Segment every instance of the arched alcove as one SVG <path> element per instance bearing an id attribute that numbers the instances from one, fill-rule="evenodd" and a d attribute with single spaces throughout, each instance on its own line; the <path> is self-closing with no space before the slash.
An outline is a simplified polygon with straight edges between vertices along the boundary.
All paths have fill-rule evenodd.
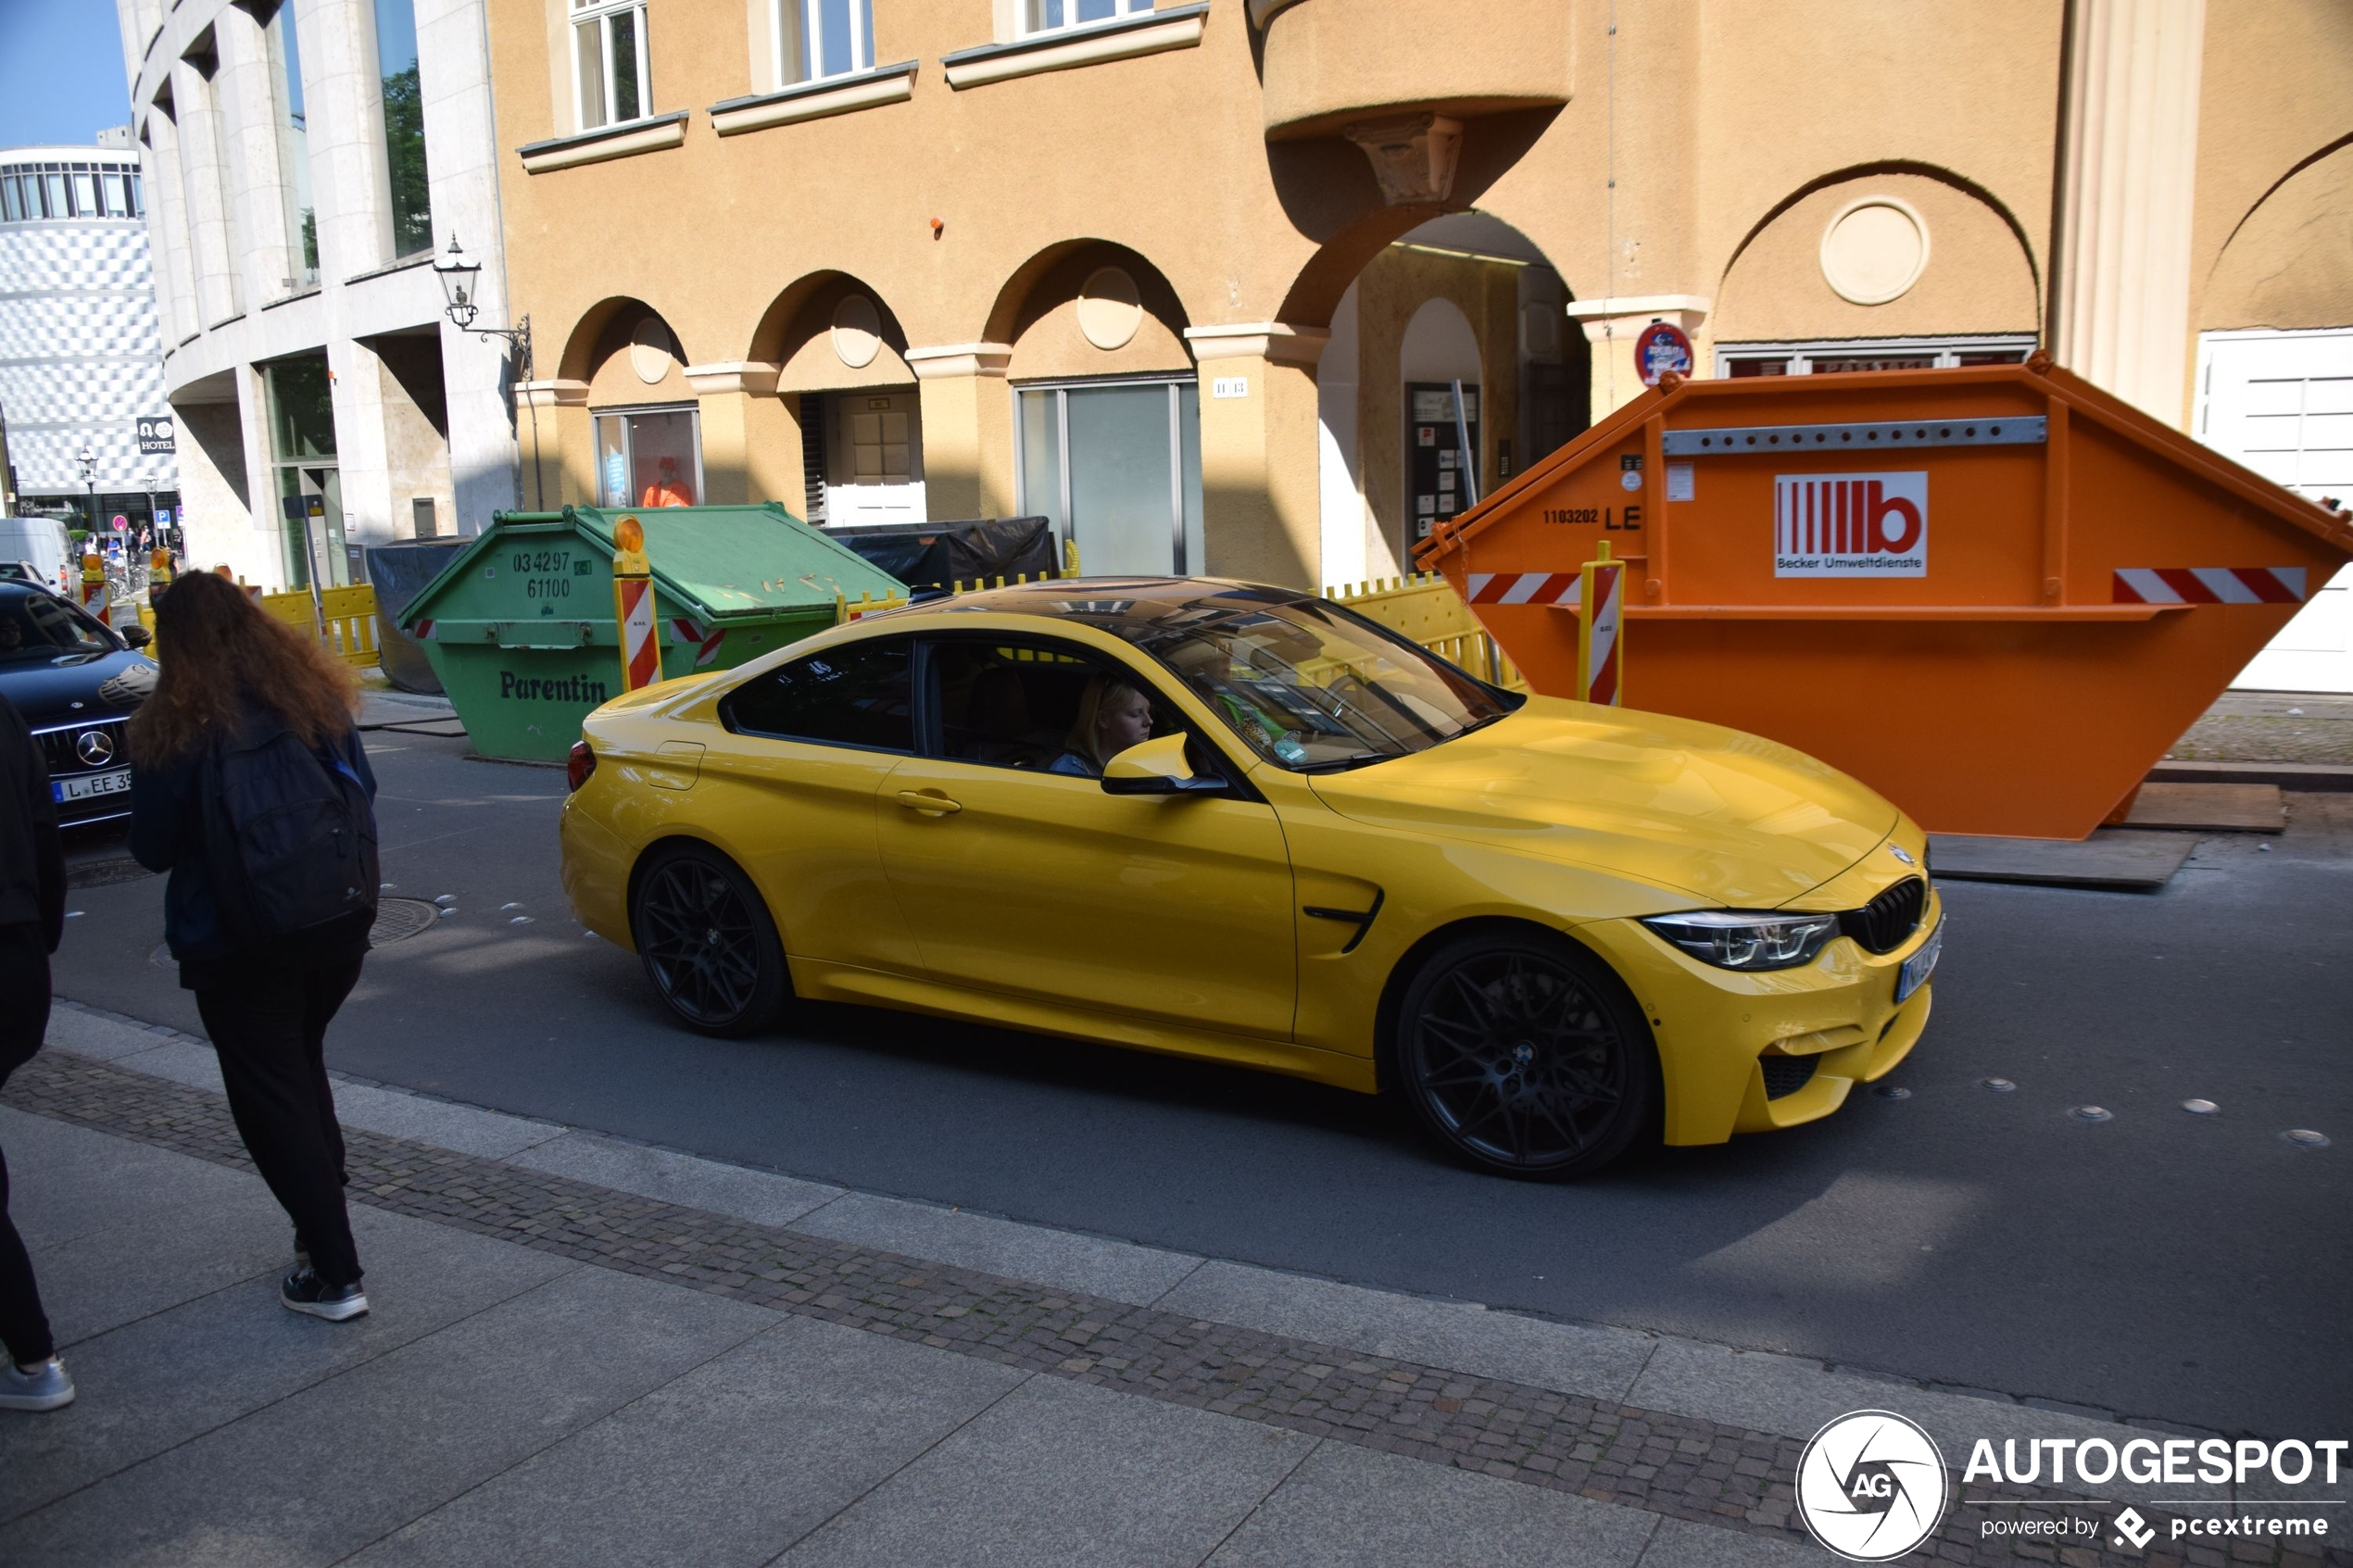
<path id="1" fill-rule="evenodd" d="M 1542 250 L 1512 225 L 1485 212 L 1466 211 L 1423 219 L 1410 227 L 1362 225 L 1333 254 L 1359 257 L 1353 275 L 1340 282 L 1324 256 L 1302 273 L 1293 298 L 1339 290 L 1325 313 L 1331 333 L 1317 365 L 1321 548 L 1327 582 L 1340 583 L 1400 573 L 1416 539 L 1586 426 L 1590 379 L 1585 341 L 1566 320 L 1570 290 Z M 1456 420 L 1453 383 L 1463 388 L 1462 420 Z"/>

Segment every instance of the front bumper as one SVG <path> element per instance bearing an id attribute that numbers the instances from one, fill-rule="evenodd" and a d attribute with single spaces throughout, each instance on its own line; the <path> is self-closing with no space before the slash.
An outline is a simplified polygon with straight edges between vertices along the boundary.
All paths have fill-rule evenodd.
<path id="1" fill-rule="evenodd" d="M 1894 1000 L 1897 972 L 1944 919 L 1941 897 L 1932 884 L 1922 920 L 1906 939 L 1887 954 L 1870 954 L 1847 936 L 1833 938 L 1813 963 L 1795 969 L 1748 974 L 1719 969 L 1685 955 L 1630 919 L 1579 926 L 1574 933 L 1611 963 L 1646 1011 L 1659 1052 L 1665 1089 L 1665 1142 L 1675 1145 L 1718 1144 L 1737 1133 L 1767 1131 L 1817 1120 L 1838 1109 L 1856 1083 L 1873 1082 L 1894 1069 L 1917 1044 L 1931 1010 L 1932 984 L 1923 985 L 1899 1008 Z"/>

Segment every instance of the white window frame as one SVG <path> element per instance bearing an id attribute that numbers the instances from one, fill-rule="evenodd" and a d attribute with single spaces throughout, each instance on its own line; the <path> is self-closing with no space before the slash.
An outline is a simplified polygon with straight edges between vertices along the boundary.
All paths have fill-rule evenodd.
<path id="1" fill-rule="evenodd" d="M 1198 420 L 1199 375 L 1184 373 L 1150 373 L 1141 375 L 1038 381 L 1015 383 L 1011 386 L 1017 511 L 1033 516 L 1025 443 L 1021 437 L 1024 395 L 1052 394 L 1058 461 L 1058 519 L 1066 541 L 1076 538 L 1076 524 L 1072 513 L 1070 443 L 1067 395 L 1071 392 L 1108 387 L 1162 385 L 1168 389 L 1168 433 L 1171 461 L 1172 554 L 1176 576 L 1194 574 L 1189 563 L 1191 546 L 1187 529 L 1185 472 L 1182 434 L 1182 396 L 1189 391 L 1195 396 Z"/>
<path id="2" fill-rule="evenodd" d="M 635 489 L 635 460 L 634 420 L 644 415 L 687 414 L 693 437 L 694 491 L 697 505 L 709 504 L 704 485 L 704 453 L 698 402 L 673 403 L 602 407 L 591 410 L 590 455 L 593 463 L 601 459 L 599 422 L 609 419 L 620 420 L 621 450 Z M 636 506 L 624 495 L 618 504 L 610 504 L 610 509 L 626 509 Z M 596 491 L 600 498 L 605 491 L 604 477 L 600 470 L 596 476 Z M 610 505 L 599 500 L 600 508 Z"/>
<path id="3" fill-rule="evenodd" d="M 608 129 L 652 118 L 655 112 L 650 86 L 650 67 L 646 0 L 572 0 L 566 37 L 573 94 L 575 129 L 582 132 Z M 637 73 L 639 113 L 629 119 L 619 119 L 613 112 L 617 95 L 611 23 L 616 16 L 635 12 L 633 40 Z M 602 67 L 601 97 L 607 118 L 594 125 L 586 123 L 577 34 L 581 27 L 598 27 Z"/>
<path id="4" fill-rule="evenodd" d="M 825 49 L 821 0 L 771 0 L 772 77 L 779 89 L 812 82 L 846 79 L 868 73 L 875 69 L 875 46 L 870 22 L 871 0 L 848 0 L 850 33 L 850 66 L 846 71 L 827 73 L 823 68 Z M 807 72 L 799 76 L 787 76 L 787 38 L 799 36 L 804 23 L 810 45 Z"/>
<path id="5" fill-rule="evenodd" d="M 1714 374 L 1719 379 L 1730 377 L 1734 361 L 1786 358 L 1790 363 L 1786 373 L 1792 376 L 1812 374 L 1814 359 L 1881 356 L 1932 357 L 1934 368 L 1957 368 L 1962 354 L 2016 351 L 2022 358 L 2038 346 L 2035 334 L 2029 332 L 1923 337 L 1902 337 L 1718 344 L 1716 348 Z"/>
<path id="6" fill-rule="evenodd" d="M 1154 7 L 1154 0 L 1114 0 L 1115 8 L 1113 17 L 1082 21 L 1072 19 L 1057 23 L 1032 26 L 1028 19 L 1034 8 L 1041 14 L 1045 6 L 1055 0 L 1016 0 L 1019 37 L 1026 38 L 1058 33 L 1124 20 L 1132 16 L 1150 13 Z M 1059 0 L 1068 17 L 1075 14 L 1080 0 Z"/>

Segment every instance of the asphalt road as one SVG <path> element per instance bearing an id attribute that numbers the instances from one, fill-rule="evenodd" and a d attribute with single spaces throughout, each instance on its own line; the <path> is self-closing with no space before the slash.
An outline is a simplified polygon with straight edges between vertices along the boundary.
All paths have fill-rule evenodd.
<path id="1" fill-rule="evenodd" d="M 1224 1258 L 1546 1314 L 1641 1327 L 2236 1435 L 2344 1436 L 2353 1394 L 2346 1307 L 2353 1283 L 2353 797 L 2302 797 L 2284 839 L 2210 837 L 2164 893 L 2140 896 L 1947 884 L 1953 923 L 1926 1038 L 1895 1079 L 1908 1098 L 1863 1094 L 1824 1123 L 1708 1149 L 1654 1151 L 1581 1185 L 1529 1185 L 1457 1170 L 1374 1100 L 1240 1072 L 858 1009 L 803 1008 L 772 1038 L 707 1041 L 669 1025 L 628 954 L 583 932 L 562 901 L 554 853 L 561 772 L 464 759 L 464 743 L 387 733 L 371 738 L 393 897 L 457 896 L 459 913 L 376 953 L 329 1042 L 331 1065 L 371 1079 L 816 1179 Z M 161 940 L 162 878 L 127 877 L 118 836 L 91 829 L 75 847 L 83 878 L 57 970 L 61 996 L 195 1031 L 193 1001 L 149 955 Z M 2284 1129 L 2318 1128 L 2335 1141 L 2317 1151 L 2283 1141 Z M 2070 1118 L 2086 1103 L 2115 1113 L 2102 1123 Z M 2219 1116 L 2184 1113 L 2189 1098 L 2217 1101 Z"/>

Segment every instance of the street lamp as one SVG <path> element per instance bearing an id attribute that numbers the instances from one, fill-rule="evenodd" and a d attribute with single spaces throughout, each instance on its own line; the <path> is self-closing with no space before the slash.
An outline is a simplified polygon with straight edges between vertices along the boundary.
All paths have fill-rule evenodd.
<path id="1" fill-rule="evenodd" d="M 445 292 L 447 316 L 458 328 L 480 336 L 503 338 L 510 345 L 514 358 L 513 382 L 528 382 L 532 375 L 532 347 L 530 317 L 522 314 L 512 328 L 479 328 L 472 325 L 478 312 L 477 300 L 481 264 L 462 250 L 453 229 L 447 250 L 432 264 Z M 545 507 L 544 483 L 539 475 L 539 451 L 535 404 L 532 404 L 534 488 L 538 504 Z"/>
<path id="2" fill-rule="evenodd" d="M 478 313 L 477 293 L 482 265 L 464 252 L 453 231 L 447 250 L 432 264 L 445 292 L 447 317 L 460 329 L 484 337 L 498 337 L 507 340 L 516 350 L 518 380 L 527 380 L 531 373 L 531 335 L 529 316 L 522 316 L 512 328 L 479 328 L 472 325 Z"/>
<path id="3" fill-rule="evenodd" d="M 78 458 L 88 492 L 88 528 L 94 548 L 98 542 L 97 508 L 95 500 L 95 482 L 98 458 L 93 449 L 86 443 L 79 451 Z"/>

